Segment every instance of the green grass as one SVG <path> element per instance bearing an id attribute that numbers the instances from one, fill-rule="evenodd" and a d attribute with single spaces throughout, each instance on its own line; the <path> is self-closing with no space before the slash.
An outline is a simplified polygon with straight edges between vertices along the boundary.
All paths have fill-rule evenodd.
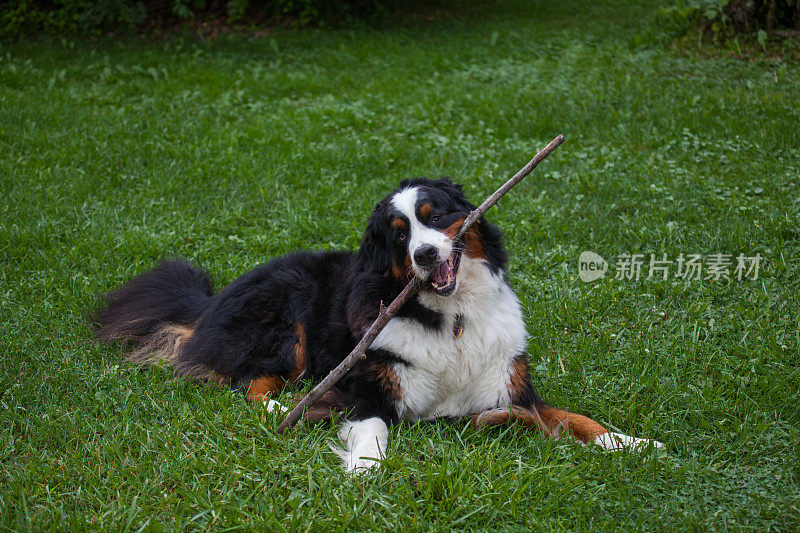
<path id="1" fill-rule="evenodd" d="M 800 527 L 800 332 L 800 69 L 795 65 L 681 53 L 658 47 L 631 47 L 656 7 L 642 3 L 592 2 L 533 3 L 519 0 L 468 8 L 437 7 L 388 29 L 278 31 L 263 40 L 236 36 L 204 42 L 185 37 L 115 41 L 28 43 L 0 47 L 0 340 L 0 522 L 2 529 L 224 529 L 445 529 L 682 529 L 733 528 L 795 530 Z M 555 404 L 590 415 L 610 428 L 667 443 L 665 454 L 607 453 L 516 429 L 478 433 L 459 420 L 393 427 L 389 458 L 378 473 L 347 478 L 330 449 L 336 428 L 300 426 L 284 439 L 273 434 L 276 418 L 246 404 L 241 395 L 174 380 L 167 369 L 141 370 L 121 361 L 121 348 L 94 345 L 84 321 L 97 296 L 167 256 L 180 254 L 209 269 L 219 286 L 267 259 L 299 248 L 354 249 L 373 204 L 404 177 L 451 175 L 461 182 L 477 203 L 560 131 L 568 141 L 489 215 L 504 228 L 511 254 L 510 277 L 523 303 L 531 336 L 529 345 L 538 391 Z M 586 249 L 611 259 L 621 253 L 763 255 L 758 281 L 601 281 L 586 285 L 577 278 L 577 258 Z"/>

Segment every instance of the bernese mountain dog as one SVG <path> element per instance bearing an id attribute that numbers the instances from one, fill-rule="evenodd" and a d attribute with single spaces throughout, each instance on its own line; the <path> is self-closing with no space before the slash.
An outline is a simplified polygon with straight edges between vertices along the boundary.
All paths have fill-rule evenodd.
<path id="1" fill-rule="evenodd" d="M 107 295 L 93 317 L 98 340 L 128 342 L 130 360 L 142 363 L 167 362 L 179 374 L 242 390 L 251 401 L 286 410 L 272 399 L 288 384 L 319 381 L 348 355 L 377 316 L 381 305 L 392 301 L 414 275 L 425 283 L 422 290 L 394 316 L 368 349 L 367 355 L 306 416 L 317 420 L 339 410 L 346 414 L 339 435 L 345 446 L 337 450 L 348 473 L 375 467 L 387 452 L 388 425 L 404 420 L 469 417 L 477 427 L 517 423 L 554 435 L 568 435 L 584 443 L 595 443 L 607 449 L 661 447 L 660 442 L 610 432 L 592 419 L 551 406 L 538 396 L 531 382 L 522 309 L 505 273 L 507 257 L 499 229 L 482 218 L 455 244 L 453 238 L 473 206 L 466 198 L 461 187 L 446 178 L 435 180 L 416 178 L 402 181 L 396 189 L 377 204 L 368 221 L 360 248 L 355 253 L 303 251 L 275 259 L 239 277 L 215 295 L 207 274 L 181 260 L 167 260 Z"/>

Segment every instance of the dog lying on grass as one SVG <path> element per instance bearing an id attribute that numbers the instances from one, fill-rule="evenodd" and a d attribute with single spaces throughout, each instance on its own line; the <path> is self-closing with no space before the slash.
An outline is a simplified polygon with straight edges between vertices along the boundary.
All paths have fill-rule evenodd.
<path id="1" fill-rule="evenodd" d="M 610 432 L 590 418 L 554 407 L 540 399 L 531 381 L 526 350 L 527 335 L 520 304 L 504 273 L 507 258 L 499 229 L 481 217 L 456 246 L 453 239 L 472 206 L 459 186 L 447 180 L 407 179 L 377 205 L 371 215 L 358 252 L 300 252 L 272 260 L 241 276 L 215 295 L 207 274 L 181 260 L 165 261 L 109 294 L 93 317 L 99 341 L 129 341 L 129 359 L 141 363 L 168 362 L 180 375 L 225 384 L 243 391 L 252 402 L 266 402 L 270 408 L 281 407 L 271 398 L 299 379 L 318 383 L 349 353 L 378 314 L 380 304 L 392 301 L 415 275 L 425 286 L 393 317 L 369 348 L 366 359 L 358 363 L 306 416 L 312 420 L 330 417 L 332 410 L 347 413 L 339 435 L 345 447 L 337 450 L 348 473 L 375 467 L 386 454 L 389 425 L 404 420 L 468 416 L 477 427 L 515 422 L 555 435 L 569 435 L 584 443 L 594 443 L 608 449 L 662 447 L 662 443 Z"/>

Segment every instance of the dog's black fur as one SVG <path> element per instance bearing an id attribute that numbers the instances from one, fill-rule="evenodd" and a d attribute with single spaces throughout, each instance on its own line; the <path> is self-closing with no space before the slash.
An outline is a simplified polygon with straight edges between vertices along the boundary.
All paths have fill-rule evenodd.
<path id="1" fill-rule="evenodd" d="M 358 252 L 299 252 L 273 260 L 246 273 L 215 295 L 208 275 L 180 259 L 165 261 L 107 295 L 93 316 L 97 337 L 100 341 L 124 341 L 130 343 L 130 358 L 138 362 L 168 361 L 181 375 L 221 382 L 246 392 L 253 401 L 280 391 L 284 383 L 304 379 L 315 383 L 325 377 L 352 349 L 378 314 L 380 305 L 390 303 L 413 276 L 402 218 L 391 202 L 392 195 L 409 187 L 418 187 L 430 213 L 418 215 L 424 225 L 451 236 L 473 208 L 460 187 L 447 179 L 433 180 L 418 178 L 404 181 L 372 211 Z M 336 386 L 337 407 L 350 412 L 347 419 L 356 420 L 378 417 L 389 424 L 399 420 L 398 399 L 403 392 L 393 368 L 411 364 L 400 355 L 383 349 L 372 349 Z M 527 355 L 523 352 L 509 363 L 508 397 L 511 405 L 500 406 L 506 411 L 497 417 L 497 408 L 486 411 L 479 421 L 494 423 L 515 419 L 547 431 L 576 423 L 575 435 L 585 442 L 607 431 L 595 421 L 545 405 L 536 393 L 530 380 Z M 464 253 L 474 255 L 495 274 L 505 272 L 506 257 L 500 230 L 482 218 L 471 228 L 472 252 L 467 244 Z M 453 324 L 413 298 L 397 314 L 436 332 L 451 329 Z"/>
<path id="2" fill-rule="evenodd" d="M 230 382 L 231 386 L 246 391 L 254 381 L 263 376 L 288 376 L 301 373 L 304 379 L 315 382 L 325 377 L 355 346 L 378 313 L 380 303 L 389 304 L 408 282 L 406 243 L 390 225 L 393 214 L 389 196 L 377 204 L 370 218 L 358 252 L 300 252 L 280 257 L 247 272 L 215 295 L 208 274 L 180 259 L 165 261 L 106 296 L 105 303 L 93 315 L 98 340 L 127 340 L 140 348 L 159 350 L 150 340 L 164 334 L 163 330 L 176 325 L 191 328 L 191 334 L 169 353 L 154 354 L 168 360 L 180 374 L 203 378 L 213 375 Z M 358 365 L 336 386 L 355 419 L 377 415 L 389 422 L 398 420 L 385 384 L 372 371 L 383 363 L 403 362 L 397 355 L 383 350 L 370 350 L 366 362 Z M 475 207 L 467 201 L 460 187 L 447 179 L 433 180 L 417 178 L 401 182 L 397 190 L 412 186 L 424 186 L 427 197 L 441 215 L 434 227 L 446 228 L 463 219 Z M 500 230 L 482 219 L 476 225 L 489 266 L 496 272 L 505 268 L 506 258 Z M 399 311 L 398 316 L 411 318 L 434 330 L 446 327 L 440 315 L 411 300 Z M 297 368 L 298 323 L 305 334 L 305 368 Z M 530 386 L 524 397 L 517 398 L 521 405 L 530 405 L 539 399 Z M 139 352 L 139 360 L 151 359 L 153 354 Z"/>

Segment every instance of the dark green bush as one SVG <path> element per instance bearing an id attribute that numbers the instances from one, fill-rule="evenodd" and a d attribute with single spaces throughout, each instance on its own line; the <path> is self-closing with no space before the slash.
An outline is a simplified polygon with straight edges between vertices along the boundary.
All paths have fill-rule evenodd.
<path id="1" fill-rule="evenodd" d="M 800 31 L 800 0 L 679 0 L 673 5 L 661 10 L 661 20 L 676 34 L 686 34 L 699 30 L 703 36 L 716 40 L 743 34 L 753 36 L 763 45 L 768 33 L 780 30 Z"/>
<path id="2" fill-rule="evenodd" d="M 106 28 L 114 28 L 118 27 L 131 28 L 141 23 L 146 17 L 146 8 L 144 2 L 133 0 L 96 0 L 92 1 L 76 0 L 56 0 L 51 2 L 32 0 L 9 0 L 0 13 L 0 37 L 13 37 L 25 33 L 35 33 L 58 34 L 77 32 L 96 32 Z"/>
<path id="3" fill-rule="evenodd" d="M 163 27 L 173 26 L 182 22 L 211 19 L 228 24 L 238 24 L 245 20 L 258 21 L 284 21 L 288 19 L 295 23 L 303 25 L 331 20 L 346 20 L 352 17 L 369 15 L 384 9 L 384 3 L 378 0 L 151 0 L 5 0 L 0 9 L 0 38 L 7 39 L 25 35 L 97 34 L 108 31 Z"/>

